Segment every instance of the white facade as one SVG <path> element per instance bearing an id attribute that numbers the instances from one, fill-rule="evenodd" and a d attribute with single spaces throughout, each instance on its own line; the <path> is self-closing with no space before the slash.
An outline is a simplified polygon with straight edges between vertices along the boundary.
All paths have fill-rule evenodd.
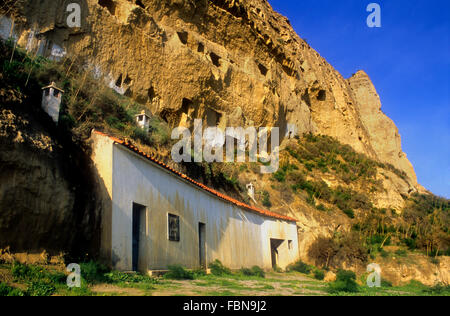
<path id="1" fill-rule="evenodd" d="M 136 121 L 137 125 L 141 128 L 146 132 L 150 131 L 149 130 L 150 120 L 150 116 L 146 114 L 145 110 L 143 110 L 140 114 L 136 115 Z"/>
<path id="2" fill-rule="evenodd" d="M 95 131 L 92 136 L 93 142 L 93 158 L 104 194 L 102 226 L 102 253 L 111 263 L 114 268 L 121 270 L 131 270 L 136 269 L 143 272 L 154 270 L 166 270 L 170 264 L 180 264 L 188 268 L 198 268 L 218 259 L 226 266 L 235 269 L 257 265 L 268 270 L 275 264 L 282 268 L 298 259 L 297 225 L 294 221 L 279 219 L 261 214 L 233 204 L 195 185 L 128 148 L 118 141 Z M 169 231 L 168 218 L 174 215 L 179 217 L 179 241 L 169 240 Z M 133 223 L 139 220 L 139 231 L 133 230 Z"/>
<path id="3" fill-rule="evenodd" d="M 42 108 L 52 119 L 56 124 L 59 120 L 60 109 L 62 100 L 62 96 L 64 91 L 56 87 L 54 83 L 49 86 L 43 88 L 42 105 L 41 103 Z"/>

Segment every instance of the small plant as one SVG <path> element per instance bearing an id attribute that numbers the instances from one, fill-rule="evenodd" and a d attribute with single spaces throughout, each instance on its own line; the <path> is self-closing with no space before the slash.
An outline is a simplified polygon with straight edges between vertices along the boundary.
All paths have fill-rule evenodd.
<path id="1" fill-rule="evenodd" d="M 217 276 L 230 275 L 232 274 L 230 269 L 226 267 L 217 259 L 209 265 L 209 269 L 210 268 L 212 274 Z"/>
<path id="2" fill-rule="evenodd" d="M 445 285 L 441 283 L 438 283 L 432 287 L 422 290 L 422 292 L 432 295 L 450 295 L 450 285 Z"/>
<path id="3" fill-rule="evenodd" d="M 273 271 L 278 273 L 282 273 L 283 271 L 279 266 L 275 265 L 273 268 Z"/>
<path id="4" fill-rule="evenodd" d="M 106 282 L 111 283 L 123 283 L 121 282 L 128 283 L 151 283 L 155 284 L 158 283 L 157 279 L 144 275 L 137 273 L 125 273 L 117 271 L 112 271 L 112 272 L 104 274 L 105 280 Z"/>
<path id="5" fill-rule="evenodd" d="M 318 280 L 324 280 L 325 276 L 325 275 L 324 271 L 317 269 L 315 269 L 313 273 L 314 273 L 314 278 Z"/>
<path id="6" fill-rule="evenodd" d="M 400 257 L 407 257 L 407 251 L 403 249 L 399 249 L 395 251 L 395 255 L 399 256 Z"/>
<path id="7" fill-rule="evenodd" d="M 306 274 L 310 274 L 312 269 L 313 268 L 309 265 L 301 261 L 297 261 L 297 262 L 289 266 L 288 269 L 290 271 L 295 271 Z"/>
<path id="8" fill-rule="evenodd" d="M 171 265 L 167 268 L 169 268 L 169 272 L 167 272 L 164 276 L 164 278 L 168 279 L 183 280 L 193 280 L 194 278 L 194 273 L 185 269 L 185 268 L 180 265 Z"/>
<path id="9" fill-rule="evenodd" d="M 0 297 L 3 296 L 24 296 L 24 294 L 21 290 L 11 287 L 4 283 L 1 283 L 0 281 Z"/>
<path id="10" fill-rule="evenodd" d="M 348 217 L 352 219 L 355 218 L 355 215 L 353 210 L 349 209 L 347 209 L 343 210 L 343 211 Z"/>
<path id="11" fill-rule="evenodd" d="M 258 266 L 253 266 L 251 269 L 247 268 L 243 268 L 240 270 L 241 274 L 245 275 L 246 276 L 254 276 L 258 277 L 265 278 L 265 272 Z"/>
<path id="12" fill-rule="evenodd" d="M 14 262 L 11 268 L 11 272 L 14 277 L 18 279 L 25 280 L 31 280 L 38 279 L 43 276 L 44 276 L 44 269 L 38 266 L 32 265 L 28 265 L 22 264 L 18 262 Z"/>
<path id="13" fill-rule="evenodd" d="M 263 197 L 262 204 L 267 207 L 271 207 L 272 205 L 271 201 L 270 200 L 270 196 L 269 192 L 265 191 L 263 191 L 262 194 Z"/>
<path id="14" fill-rule="evenodd" d="M 28 295 L 33 296 L 51 296 L 56 290 L 56 288 L 49 282 L 48 282 L 40 280 L 31 283 L 27 290 Z"/>
<path id="15" fill-rule="evenodd" d="M 339 270 L 337 274 L 337 276 L 336 281 L 330 283 L 328 289 L 329 293 L 334 294 L 336 294 L 340 292 L 344 292 L 355 293 L 359 291 L 358 286 L 356 282 L 356 276 L 354 272 L 345 270 Z"/>
<path id="16" fill-rule="evenodd" d="M 384 287 L 393 287 L 393 284 L 389 281 L 385 279 L 382 278 L 381 281 L 381 286 Z"/>
<path id="17" fill-rule="evenodd" d="M 438 258 L 434 257 L 430 259 L 430 262 L 435 265 L 439 265 L 440 264 L 440 260 Z"/>
<path id="18" fill-rule="evenodd" d="M 413 250 L 416 249 L 416 241 L 414 239 L 410 238 L 405 238 L 407 239 L 403 239 L 403 241 L 408 248 L 409 250 Z"/>
<path id="19" fill-rule="evenodd" d="M 273 179 L 279 182 L 285 182 L 286 178 L 286 174 L 283 170 L 279 170 L 273 174 Z"/>
<path id="20" fill-rule="evenodd" d="M 81 276 L 89 283 L 96 283 L 103 282 L 107 281 L 105 274 L 110 271 L 107 267 L 99 263 L 92 261 L 88 261 L 90 262 L 82 263 L 80 264 L 81 272 Z"/>

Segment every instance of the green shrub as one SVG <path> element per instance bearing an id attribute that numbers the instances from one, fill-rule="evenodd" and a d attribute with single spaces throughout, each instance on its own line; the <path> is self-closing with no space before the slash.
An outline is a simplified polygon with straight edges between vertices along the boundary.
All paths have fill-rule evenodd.
<path id="1" fill-rule="evenodd" d="M 243 268 L 240 270 L 241 274 L 245 275 L 246 276 L 254 276 L 258 277 L 265 278 L 265 272 L 258 266 L 253 266 L 251 269 L 247 268 Z"/>
<path id="2" fill-rule="evenodd" d="M 14 288 L 7 285 L 8 284 L 2 283 L 0 281 L 0 297 L 3 296 L 24 296 L 24 293 L 19 289 Z"/>
<path id="3" fill-rule="evenodd" d="M 384 287 L 393 287 L 393 284 L 389 281 L 383 278 L 381 280 L 381 286 Z"/>
<path id="4" fill-rule="evenodd" d="M 149 131 L 151 142 L 154 144 L 164 145 L 168 143 L 170 139 L 170 130 L 167 124 L 156 116 L 152 116 L 149 123 Z"/>
<path id="5" fill-rule="evenodd" d="M 422 290 L 422 292 L 432 295 L 446 295 L 446 296 L 450 295 L 450 285 L 445 285 L 441 283 L 438 283 L 432 287 L 428 288 Z"/>
<path id="6" fill-rule="evenodd" d="M 51 296 L 56 290 L 56 289 L 50 282 L 40 281 L 33 281 L 27 290 L 28 295 L 33 296 Z"/>
<path id="7" fill-rule="evenodd" d="M 330 283 L 328 289 L 329 293 L 336 294 L 340 292 L 345 292 L 354 293 L 358 292 L 358 286 L 356 282 L 356 276 L 354 272 L 353 271 L 339 270 L 337 274 L 337 276 L 336 281 Z"/>
<path id="8" fill-rule="evenodd" d="M 395 254 L 400 257 L 406 257 L 407 255 L 407 251 L 403 249 L 399 249 L 395 251 Z"/>
<path id="9" fill-rule="evenodd" d="M 289 266 L 288 265 L 288 270 L 291 271 L 295 271 L 306 274 L 310 274 L 312 269 L 313 268 L 309 265 L 301 261 L 297 261 L 297 262 Z"/>
<path id="10" fill-rule="evenodd" d="M 61 272 L 51 272 L 47 270 L 42 267 L 35 265 L 28 265 L 22 264 L 18 262 L 14 262 L 11 268 L 12 275 L 16 278 L 20 280 L 28 281 L 28 282 L 45 279 L 47 281 L 55 283 L 66 283 L 66 275 Z"/>
<path id="11" fill-rule="evenodd" d="M 130 283 L 151 283 L 155 284 L 158 283 L 157 279 L 144 275 L 137 273 L 125 273 L 117 271 L 112 271 L 112 272 L 104 274 L 105 281 L 109 283 L 123 283 L 121 282 Z"/>
<path id="12" fill-rule="evenodd" d="M 99 263 L 92 261 L 88 261 L 90 262 L 81 263 L 80 266 L 81 272 L 81 276 L 89 283 L 96 283 L 105 282 L 108 280 L 105 276 L 105 274 L 110 271 L 109 270 L 106 266 Z"/>
<path id="13" fill-rule="evenodd" d="M 343 210 L 343 211 L 348 217 L 352 219 L 356 217 L 355 216 L 354 211 L 350 209 L 345 209 L 347 210 Z"/>
<path id="14" fill-rule="evenodd" d="M 318 280 L 324 280 L 325 276 L 325 275 L 324 271 L 317 269 L 315 269 L 313 273 L 314 273 L 314 278 Z"/>
<path id="15" fill-rule="evenodd" d="M 226 267 L 217 259 L 209 265 L 209 267 L 211 271 L 212 274 L 217 276 L 230 275 L 232 274 L 230 269 Z"/>
<path id="16" fill-rule="evenodd" d="M 185 269 L 185 268 L 180 265 L 171 265 L 167 268 L 169 268 L 169 272 L 167 272 L 164 276 L 164 278 L 170 279 L 181 280 L 193 280 L 194 278 L 194 273 Z"/>
<path id="17" fill-rule="evenodd" d="M 286 178 L 286 174 L 283 170 L 279 170 L 273 174 L 273 177 L 276 181 L 281 182 L 285 182 Z"/>
<path id="18" fill-rule="evenodd" d="M 150 137 L 149 136 L 148 132 L 147 132 L 140 127 L 134 127 L 132 131 L 131 137 L 139 140 L 143 143 L 149 145 L 153 145 L 153 143 Z"/>
<path id="19" fill-rule="evenodd" d="M 262 193 L 263 197 L 262 204 L 267 207 L 271 207 L 272 205 L 271 201 L 270 200 L 270 195 L 267 191 L 263 191 Z"/>
<path id="20" fill-rule="evenodd" d="M 202 276 L 206 276 L 207 274 L 205 270 L 206 269 L 200 268 L 193 270 L 194 276 L 194 278 L 197 278 Z"/>

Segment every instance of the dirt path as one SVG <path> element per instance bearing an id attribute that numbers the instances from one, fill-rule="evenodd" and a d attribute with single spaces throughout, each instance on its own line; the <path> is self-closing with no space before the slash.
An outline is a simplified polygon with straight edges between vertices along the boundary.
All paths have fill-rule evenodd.
<path id="1" fill-rule="evenodd" d="M 222 277 L 220 278 L 209 276 L 194 280 L 167 280 L 161 279 L 160 283 L 155 285 L 150 289 L 142 289 L 125 287 L 121 287 L 116 285 L 104 284 L 95 285 L 90 289 L 97 295 L 123 295 L 140 296 L 144 295 L 159 296 L 218 296 L 222 295 L 227 296 L 297 296 L 326 295 L 325 286 L 323 282 L 315 280 L 299 274 L 284 275 L 286 274 L 269 273 L 265 279 L 242 279 Z"/>

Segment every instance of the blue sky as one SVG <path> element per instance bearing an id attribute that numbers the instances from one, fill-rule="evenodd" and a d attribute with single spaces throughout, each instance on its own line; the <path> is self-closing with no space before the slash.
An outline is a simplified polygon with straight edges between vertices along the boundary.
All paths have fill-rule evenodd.
<path id="1" fill-rule="evenodd" d="M 450 198 L 450 100 L 449 96 L 450 78 L 450 48 L 449 44 L 450 28 L 450 0 L 394 0 L 376 1 L 354 0 L 268 0 L 274 9 L 288 18 L 297 33 L 304 39 L 346 78 L 362 68 L 370 76 L 380 96 L 382 103 L 382 109 L 396 124 L 402 137 L 402 147 L 414 167 L 420 183 L 435 194 Z M 381 28 L 367 28 L 366 20 L 369 14 L 366 10 L 367 5 L 373 1 L 381 5 Z"/>

